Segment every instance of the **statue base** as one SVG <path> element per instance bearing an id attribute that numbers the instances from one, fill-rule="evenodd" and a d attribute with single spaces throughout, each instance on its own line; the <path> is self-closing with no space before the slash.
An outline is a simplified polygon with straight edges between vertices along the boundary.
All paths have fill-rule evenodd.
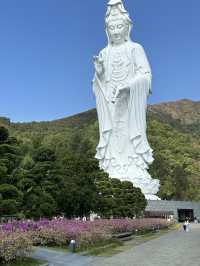
<path id="1" fill-rule="evenodd" d="M 147 200 L 153 200 L 151 201 L 160 200 L 162 199 L 158 197 L 158 196 L 150 194 L 145 194 L 146 201 Z"/>
<path id="2" fill-rule="evenodd" d="M 131 173 L 129 175 L 125 176 L 115 173 L 115 175 L 111 174 L 109 174 L 110 178 L 117 178 L 121 180 L 122 181 L 128 181 L 133 183 L 134 187 L 139 187 L 147 200 L 162 200 L 156 195 L 158 192 L 160 187 L 160 183 L 158 179 L 155 179 L 151 178 L 150 174 L 145 170 L 142 171 L 138 172 L 138 175 Z"/>

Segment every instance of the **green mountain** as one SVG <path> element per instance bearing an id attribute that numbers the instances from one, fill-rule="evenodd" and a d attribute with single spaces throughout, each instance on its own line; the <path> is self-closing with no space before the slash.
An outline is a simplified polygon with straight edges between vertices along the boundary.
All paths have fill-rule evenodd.
<path id="1" fill-rule="evenodd" d="M 155 161 L 150 168 L 151 175 L 156 178 L 160 179 L 161 184 L 160 195 L 164 199 L 196 200 L 200 200 L 200 107 L 200 102 L 196 102 L 184 99 L 179 101 L 150 105 L 148 108 L 148 138 L 154 150 Z M 54 150 L 58 159 L 71 154 L 75 155 L 93 157 L 98 140 L 98 126 L 96 110 L 93 109 L 86 112 L 65 118 L 48 122 L 12 123 L 8 118 L 0 118 L 0 124 L 8 128 L 12 136 L 17 138 L 21 144 L 25 153 L 29 153 L 33 148 L 41 146 L 49 147 Z"/>
<path id="2" fill-rule="evenodd" d="M 150 105 L 150 110 L 154 112 L 160 112 L 164 114 L 164 113 L 169 115 L 173 118 L 172 119 L 180 121 L 180 122 L 182 125 L 186 125 L 199 124 L 200 122 L 200 101 L 196 101 L 196 102 L 190 100 L 184 99 L 179 101 L 173 102 L 164 103 L 151 106 Z"/>
<path id="3" fill-rule="evenodd" d="M 156 118 L 163 122 L 168 123 L 172 125 L 176 128 L 183 130 L 181 131 L 190 132 L 196 134 L 200 134 L 200 101 L 192 101 L 187 99 L 183 99 L 183 100 L 172 102 L 163 103 L 155 105 L 149 106 L 149 111 L 152 115 L 154 114 Z"/>
<path id="4" fill-rule="evenodd" d="M 148 115 L 150 119 L 155 119 L 163 123 L 166 123 L 171 125 L 175 128 L 181 131 L 196 133 L 198 134 L 200 130 L 200 101 L 197 102 L 185 99 L 173 102 L 162 103 L 148 106 Z M 62 131 L 68 128 L 81 128 L 86 125 L 90 125 L 96 122 L 97 118 L 96 110 L 94 109 L 69 117 L 57 120 L 49 121 L 36 122 L 24 123 L 11 123 L 10 118 L 0 117 L 0 124 L 8 126 L 9 128 L 19 132 L 32 131 L 39 132 L 44 131 L 43 133 L 47 131 Z"/>

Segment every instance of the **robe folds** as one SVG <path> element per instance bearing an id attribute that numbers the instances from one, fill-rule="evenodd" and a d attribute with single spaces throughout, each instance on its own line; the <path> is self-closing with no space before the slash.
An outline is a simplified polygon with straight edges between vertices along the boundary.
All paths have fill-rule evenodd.
<path id="1" fill-rule="evenodd" d="M 142 170 L 145 171 L 153 161 L 152 151 L 153 151 L 149 145 L 146 135 L 146 117 L 147 101 L 148 97 L 151 92 L 151 79 L 152 79 L 150 66 L 142 46 L 129 40 L 124 45 L 125 52 L 128 59 L 131 63 L 129 76 L 126 81 L 128 91 L 125 95 L 127 106 L 121 108 L 124 112 L 125 122 L 128 141 L 129 148 L 124 153 L 124 161 L 128 162 L 123 164 L 126 165 L 126 170 L 134 164 Z M 100 164 L 100 168 L 104 170 L 110 174 L 111 172 L 110 167 L 117 169 L 121 159 L 118 158 L 110 143 L 112 139 L 112 134 L 114 134 L 115 123 L 112 109 L 118 109 L 117 105 L 112 105 L 108 96 L 107 88 L 112 76 L 112 69 L 111 52 L 112 46 L 109 45 L 101 51 L 99 57 L 103 62 L 105 71 L 100 78 L 96 73 L 93 82 L 93 91 L 95 95 L 99 125 L 99 133 L 100 137 L 98 147 L 97 145 L 96 159 L 98 159 Z M 123 158 L 123 152 L 120 156 Z"/>

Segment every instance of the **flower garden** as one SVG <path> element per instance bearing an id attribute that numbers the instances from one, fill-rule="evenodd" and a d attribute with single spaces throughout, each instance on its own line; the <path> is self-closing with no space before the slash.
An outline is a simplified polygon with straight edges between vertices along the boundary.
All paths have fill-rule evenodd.
<path id="1" fill-rule="evenodd" d="M 161 219 L 113 219 L 109 220 L 103 219 L 93 221 L 85 221 L 87 222 L 57 218 L 52 220 L 43 219 L 38 221 L 25 220 L 12 222 L 0 225 L 0 262 L 8 262 L 14 260 L 18 257 L 28 255 L 31 251 L 33 246 L 54 246 L 67 247 L 71 240 L 76 240 L 77 246 L 79 250 L 84 250 L 90 247 L 107 243 L 113 239 L 113 235 L 121 233 L 129 232 L 133 233 L 143 231 L 161 229 L 169 227 L 171 223 Z"/>

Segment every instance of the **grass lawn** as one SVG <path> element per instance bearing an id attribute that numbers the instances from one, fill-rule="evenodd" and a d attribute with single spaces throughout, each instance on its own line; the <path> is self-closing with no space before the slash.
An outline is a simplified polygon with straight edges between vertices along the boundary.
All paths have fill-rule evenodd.
<path id="1" fill-rule="evenodd" d="M 47 262 L 42 260 L 37 260 L 30 258 L 21 258 L 16 261 L 9 263 L 4 264 L 0 263 L 1 266 L 38 266 L 43 265 Z"/>
<path id="2" fill-rule="evenodd" d="M 54 246 L 56 247 L 46 246 L 40 246 L 40 248 L 48 249 L 51 250 L 60 252 L 67 253 L 69 252 L 69 250 L 67 246 L 66 247 L 62 247 Z M 35 248 L 37 248 L 36 246 Z"/>

